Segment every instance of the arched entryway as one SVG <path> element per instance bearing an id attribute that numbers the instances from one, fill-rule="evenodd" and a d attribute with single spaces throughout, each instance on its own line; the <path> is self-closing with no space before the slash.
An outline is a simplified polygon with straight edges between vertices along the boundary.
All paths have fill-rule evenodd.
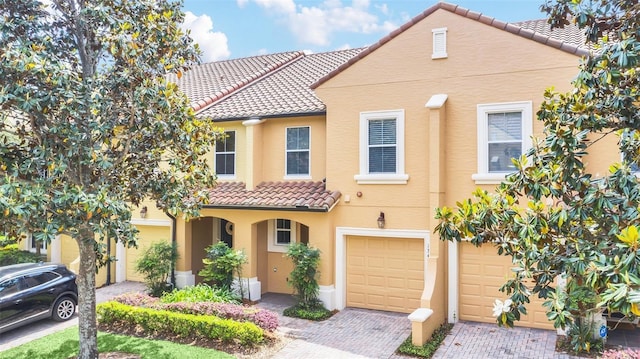
<path id="1" fill-rule="evenodd" d="M 201 283 L 203 278 L 198 275 L 199 271 L 204 267 L 203 260 L 206 256 L 206 248 L 220 241 L 226 242 L 233 249 L 233 223 L 223 218 L 211 217 L 200 217 L 191 221 L 192 238 L 191 247 L 191 264 L 192 272 L 195 276 L 195 283 Z"/>

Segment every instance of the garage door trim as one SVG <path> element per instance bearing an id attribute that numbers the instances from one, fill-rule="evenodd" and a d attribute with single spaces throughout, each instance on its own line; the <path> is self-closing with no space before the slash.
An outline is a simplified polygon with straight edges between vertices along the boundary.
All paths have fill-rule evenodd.
<path id="1" fill-rule="evenodd" d="M 427 259 L 429 256 L 429 246 L 430 232 L 425 230 L 397 230 L 347 227 L 336 227 L 336 258 L 335 262 L 336 274 L 336 308 L 340 310 L 344 309 L 346 305 L 346 240 L 347 236 L 361 236 L 374 237 L 397 238 L 415 238 L 422 239 L 424 244 L 424 255 L 425 261 L 424 274 L 424 278 L 427 279 L 426 270 Z"/>

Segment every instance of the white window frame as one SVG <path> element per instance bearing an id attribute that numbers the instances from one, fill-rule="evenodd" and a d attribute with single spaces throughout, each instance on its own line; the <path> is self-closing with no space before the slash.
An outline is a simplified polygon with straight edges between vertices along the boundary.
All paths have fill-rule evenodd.
<path id="1" fill-rule="evenodd" d="M 433 46 L 432 59 L 440 59 L 448 57 L 447 50 L 447 27 L 432 29 L 432 36 Z M 442 43 L 442 46 L 438 47 L 437 44 Z M 438 41 L 438 38 L 441 38 L 441 42 Z"/>
<path id="2" fill-rule="evenodd" d="M 217 156 L 219 154 L 233 154 L 234 158 L 234 165 L 233 174 L 220 174 L 216 173 L 217 178 L 231 180 L 236 178 L 237 170 L 237 146 L 238 148 L 237 141 L 238 138 L 236 130 L 224 130 L 225 137 L 227 133 L 234 132 L 234 151 L 230 151 L 218 152 L 214 143 L 214 169 L 216 168 Z"/>
<path id="3" fill-rule="evenodd" d="M 28 239 L 27 250 L 33 253 L 37 252 L 36 251 L 35 240 L 32 233 L 28 233 Z M 47 253 L 48 247 L 48 246 L 47 242 L 42 242 L 41 253 Z"/>
<path id="4" fill-rule="evenodd" d="M 509 173 L 489 173 L 488 147 L 488 115 L 493 113 L 510 112 L 522 112 L 522 154 L 524 154 L 531 148 L 532 144 L 533 120 L 532 116 L 533 112 L 533 106 L 532 101 L 517 101 L 519 102 L 477 104 L 477 150 L 478 172 L 472 175 L 472 178 L 476 184 L 497 184 L 503 181 Z"/>
<path id="5" fill-rule="evenodd" d="M 405 171 L 405 113 L 403 109 L 398 110 L 376 111 L 368 111 L 360 113 L 360 173 L 354 176 L 354 178 L 358 184 L 406 184 L 409 178 Z M 369 121 L 376 120 L 383 120 L 387 119 L 396 119 L 396 173 L 369 173 L 369 152 L 368 137 Z"/>
<path id="6" fill-rule="evenodd" d="M 268 220 L 268 252 L 275 252 L 286 253 L 288 249 L 289 245 L 296 243 L 298 241 L 297 237 L 298 229 L 297 231 L 298 224 L 296 221 L 285 218 L 277 218 L 282 219 L 290 220 L 291 224 L 291 228 L 290 230 L 291 236 L 291 240 L 289 244 L 277 244 L 277 230 L 276 223 L 277 219 Z"/>
<path id="7" fill-rule="evenodd" d="M 284 173 L 285 171 L 284 179 L 311 179 L 311 145 L 312 136 L 311 135 L 311 126 L 294 126 L 285 128 L 285 164 Z M 305 152 L 305 151 L 309 153 L 308 174 L 287 174 L 288 164 L 288 158 L 287 154 L 290 152 Z M 309 148 L 306 150 L 287 150 L 288 134 L 288 130 L 295 128 L 309 128 L 309 138 L 308 140 L 309 144 Z"/>

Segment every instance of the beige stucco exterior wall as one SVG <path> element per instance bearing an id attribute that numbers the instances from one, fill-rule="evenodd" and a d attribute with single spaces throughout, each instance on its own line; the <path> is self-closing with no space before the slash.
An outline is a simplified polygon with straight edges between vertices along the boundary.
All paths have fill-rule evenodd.
<path id="1" fill-rule="evenodd" d="M 325 144 L 326 132 L 324 116 L 306 116 L 304 117 L 296 117 L 277 119 L 268 119 L 260 125 L 263 129 L 263 145 L 261 152 L 260 160 L 263 164 L 263 174 L 261 180 L 266 181 L 281 181 L 288 179 L 286 175 L 286 129 L 293 127 L 302 127 L 306 126 L 310 127 L 310 168 L 311 172 L 310 177 L 304 177 L 301 179 L 318 181 L 323 179 L 325 175 L 326 149 Z"/>
<path id="2" fill-rule="evenodd" d="M 327 106 L 327 187 L 339 189 L 343 195 L 341 203 L 335 209 L 336 226 L 375 228 L 379 211 L 384 211 L 387 225 L 389 229 L 424 229 L 433 231 L 436 223 L 433 219 L 435 206 L 449 205 L 468 197 L 477 186 L 471 177 L 478 171 L 477 148 L 477 104 L 523 101 L 532 101 L 534 118 L 533 134 L 542 134 L 542 124 L 535 121 L 535 114 L 543 99 L 544 90 L 552 86 L 559 90 L 569 90 L 571 80 L 577 72 L 578 57 L 444 10 L 437 11 L 317 88 L 316 92 Z M 359 116 L 362 111 L 397 110 L 405 110 L 405 172 L 409 177 L 408 183 L 399 185 L 358 185 L 353 176 L 359 173 Z M 444 137 L 439 150 L 444 159 L 444 172 L 440 175 L 429 173 L 437 169 L 429 166 L 430 143 L 437 134 L 428 126 L 434 115 L 424 105 L 435 94 L 447 94 L 446 114 L 441 123 L 444 127 Z M 446 311 L 446 277 L 437 276 L 434 287 L 424 293 L 422 304 L 442 313 Z M 447 58 L 432 60 L 432 29 L 447 27 Z M 446 251 L 436 235 L 432 231 L 431 248 L 439 251 L 428 264 L 429 271 L 445 272 Z M 434 180 L 440 181 L 441 193 L 432 189 Z M 495 185 L 483 185 L 489 191 Z"/>

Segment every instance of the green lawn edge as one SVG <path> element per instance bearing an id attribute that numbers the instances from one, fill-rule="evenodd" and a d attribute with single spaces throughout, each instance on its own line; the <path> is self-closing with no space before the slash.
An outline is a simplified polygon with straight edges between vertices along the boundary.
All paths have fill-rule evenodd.
<path id="1" fill-rule="evenodd" d="M 98 344 L 99 352 L 112 352 L 116 351 L 141 355 L 142 359 L 222 359 L 235 358 L 232 355 L 212 349 L 175 343 L 168 341 L 147 339 L 107 333 L 98 332 Z M 0 352 L 0 359 L 28 358 L 33 359 L 66 359 L 78 354 L 78 327 L 74 326 L 10 349 Z"/>

